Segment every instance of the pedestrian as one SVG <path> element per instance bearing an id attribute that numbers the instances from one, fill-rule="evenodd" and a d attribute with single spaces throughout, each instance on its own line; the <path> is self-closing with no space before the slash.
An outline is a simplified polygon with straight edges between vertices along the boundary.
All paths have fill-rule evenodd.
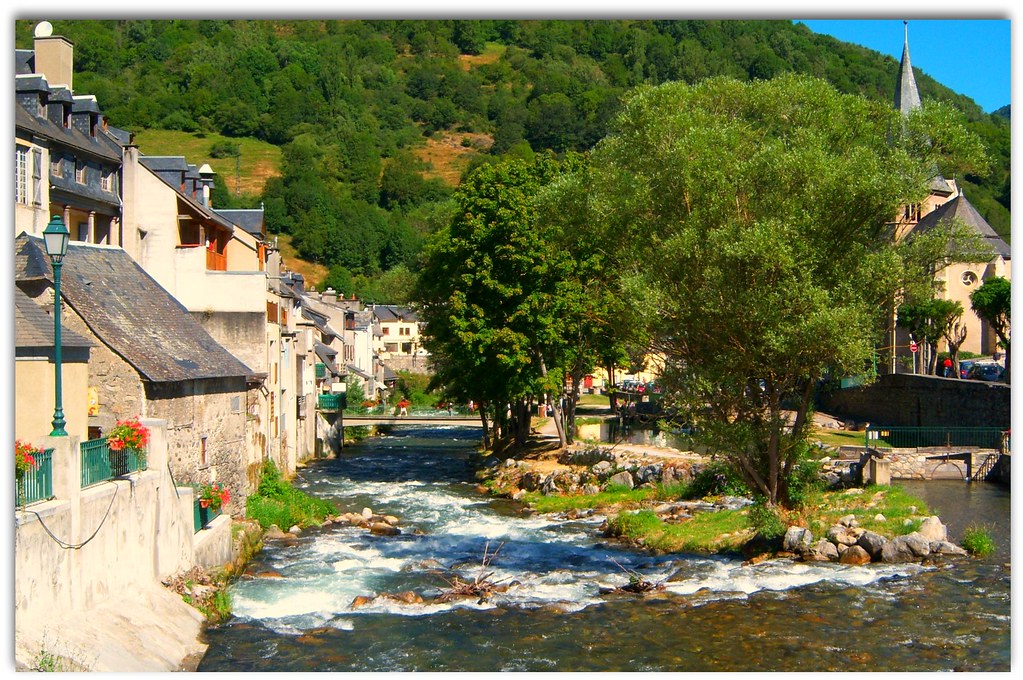
<path id="1" fill-rule="evenodd" d="M 944 377 L 952 377 L 953 373 L 953 364 L 952 360 L 948 357 L 946 357 L 943 362 L 944 370 Z"/>
<path id="2" fill-rule="evenodd" d="M 406 399 L 402 399 L 398 404 L 399 410 L 399 416 L 408 416 L 407 409 L 410 403 Z"/>

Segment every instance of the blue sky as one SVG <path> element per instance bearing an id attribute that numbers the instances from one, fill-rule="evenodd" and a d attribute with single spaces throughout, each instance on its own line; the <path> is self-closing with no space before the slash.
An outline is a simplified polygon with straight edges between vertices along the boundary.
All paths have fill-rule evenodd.
<path id="1" fill-rule="evenodd" d="M 909 41 L 911 62 L 914 67 L 958 93 L 971 97 L 986 112 L 992 112 L 1010 103 L 1010 20 L 952 19 L 909 19 Z M 901 19 L 862 20 L 858 19 L 829 19 L 825 20 L 800 20 L 816 33 L 827 34 L 845 42 L 854 43 L 900 59 L 904 41 L 904 25 Z"/>

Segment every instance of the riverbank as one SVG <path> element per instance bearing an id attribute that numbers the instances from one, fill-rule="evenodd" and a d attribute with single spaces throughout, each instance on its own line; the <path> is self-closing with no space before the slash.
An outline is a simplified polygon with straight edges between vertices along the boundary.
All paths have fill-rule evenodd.
<path id="1" fill-rule="evenodd" d="M 741 553 L 752 562 L 779 557 L 858 564 L 874 562 L 910 562 L 965 555 L 965 550 L 949 541 L 947 528 L 920 500 L 905 493 L 898 485 L 828 490 L 811 489 L 799 509 L 770 509 L 753 503 L 723 466 L 695 453 L 633 444 L 600 445 L 578 444 L 561 449 L 549 423 L 542 422 L 526 450 L 510 458 L 487 451 L 480 456 L 477 476 L 486 492 L 524 503 L 534 511 L 572 520 L 582 517 L 603 516 L 603 536 L 618 539 L 640 549 L 659 553 L 694 552 L 709 554 Z"/>

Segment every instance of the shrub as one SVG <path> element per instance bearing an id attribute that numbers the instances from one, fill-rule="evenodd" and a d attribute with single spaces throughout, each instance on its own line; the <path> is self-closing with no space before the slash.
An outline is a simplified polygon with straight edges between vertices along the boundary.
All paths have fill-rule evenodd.
<path id="1" fill-rule="evenodd" d="M 266 529 L 275 524 L 284 530 L 294 525 L 302 527 L 320 524 L 327 515 L 336 512 L 336 508 L 328 501 L 312 496 L 294 488 L 290 483 L 282 478 L 274 462 L 267 459 L 264 463 L 257 492 L 246 499 L 246 516 L 257 521 L 262 528 Z"/>
<path id="2" fill-rule="evenodd" d="M 212 144 L 209 150 L 210 157 L 215 158 L 225 158 L 236 157 L 240 155 L 240 145 L 236 143 L 228 141 L 219 141 Z"/>
<path id="3" fill-rule="evenodd" d="M 701 498 L 716 495 L 730 495 L 741 496 L 749 494 L 749 490 L 741 479 L 736 473 L 732 467 L 723 462 L 712 462 L 700 470 L 689 485 L 686 494 L 688 498 Z"/>
<path id="4" fill-rule="evenodd" d="M 788 507 L 797 508 L 803 507 L 812 496 L 822 490 L 825 485 L 821 475 L 822 463 L 806 458 L 808 454 L 804 453 L 804 458 L 795 464 L 787 480 L 786 494 Z"/>
<path id="5" fill-rule="evenodd" d="M 786 527 L 774 507 L 766 503 L 764 497 L 758 497 L 755 503 L 750 508 L 748 514 L 748 520 L 750 527 L 756 531 L 758 535 L 766 539 L 775 539 L 785 535 Z"/>
<path id="6" fill-rule="evenodd" d="M 964 549 L 974 556 L 985 557 L 991 554 L 995 549 L 995 543 L 990 533 L 986 528 L 976 525 L 970 525 L 964 532 L 961 542 Z"/>

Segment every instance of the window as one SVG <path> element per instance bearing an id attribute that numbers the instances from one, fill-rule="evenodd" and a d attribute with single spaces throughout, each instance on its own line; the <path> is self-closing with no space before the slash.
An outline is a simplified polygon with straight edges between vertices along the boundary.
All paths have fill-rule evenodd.
<path id="1" fill-rule="evenodd" d="M 75 181 L 81 184 L 84 184 L 86 180 L 86 163 L 81 160 L 77 160 L 75 168 Z"/>
<path id="2" fill-rule="evenodd" d="M 382 326 L 382 335 L 386 336 L 390 334 L 389 333 L 390 328 L 386 326 Z"/>
<path id="3" fill-rule="evenodd" d="M 29 148 L 17 145 L 16 150 L 16 203 L 27 204 L 29 200 Z"/>
<path id="4" fill-rule="evenodd" d="M 976 273 L 970 271 L 966 271 L 961 275 L 961 280 L 964 286 L 970 287 L 975 285 L 978 280 Z"/>
<path id="5" fill-rule="evenodd" d="M 112 185 L 112 172 L 106 169 L 103 169 L 101 177 L 101 189 L 105 191 L 111 191 Z"/>
<path id="6" fill-rule="evenodd" d="M 59 177 L 63 176 L 63 170 L 62 155 L 59 153 L 51 153 L 51 157 L 50 174 Z"/>

